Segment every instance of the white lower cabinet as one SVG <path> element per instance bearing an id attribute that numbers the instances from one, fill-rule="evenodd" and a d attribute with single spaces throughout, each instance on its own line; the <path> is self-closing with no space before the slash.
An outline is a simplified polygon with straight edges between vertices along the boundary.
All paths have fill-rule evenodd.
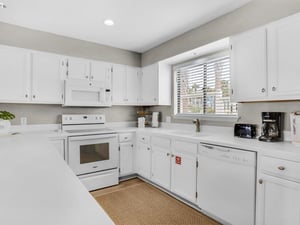
<path id="1" fill-rule="evenodd" d="M 190 154 L 178 151 L 176 151 L 172 154 L 171 165 L 172 170 L 171 173 L 172 173 L 171 178 L 171 191 L 187 200 L 191 202 L 196 203 L 197 196 L 196 191 L 196 184 L 197 156 L 195 155 Z"/>
<path id="2" fill-rule="evenodd" d="M 133 161 L 134 157 L 134 145 L 133 134 L 131 133 L 126 133 L 124 134 L 119 134 L 119 151 L 120 155 L 119 159 L 120 159 L 119 171 L 119 175 L 122 176 L 130 175 L 134 173 L 134 165 Z"/>
<path id="3" fill-rule="evenodd" d="M 137 138 L 137 142 L 136 161 L 136 172 L 140 175 L 145 178 L 150 179 L 151 175 L 151 153 L 150 140 L 150 136 L 144 135 L 138 135 Z"/>
<path id="4" fill-rule="evenodd" d="M 154 137 L 153 136 L 151 141 L 152 155 L 152 162 L 151 181 L 169 190 L 170 189 L 171 179 L 171 150 L 170 146 L 172 141 L 168 138 Z"/>
<path id="5" fill-rule="evenodd" d="M 270 157 L 261 157 L 260 162 L 261 162 L 258 175 L 257 192 L 257 202 L 256 221 L 256 225 L 300 225 L 300 176 L 299 172 L 300 168 L 300 163 L 292 161 L 279 159 Z"/>
<path id="6" fill-rule="evenodd" d="M 64 138 L 63 139 L 61 138 L 50 138 L 51 143 L 52 143 L 57 150 L 60 155 L 61 155 L 64 160 L 65 158 L 65 146 L 66 142 Z"/>

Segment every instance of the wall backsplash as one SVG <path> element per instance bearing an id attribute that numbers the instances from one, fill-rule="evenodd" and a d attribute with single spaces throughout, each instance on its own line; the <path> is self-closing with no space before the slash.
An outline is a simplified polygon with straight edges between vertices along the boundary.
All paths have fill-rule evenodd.
<path id="1" fill-rule="evenodd" d="M 238 108 L 238 113 L 240 118 L 239 121 L 241 123 L 249 123 L 256 124 L 260 130 L 261 124 L 261 112 L 284 112 L 284 131 L 290 131 L 290 123 L 289 112 L 300 111 L 300 101 L 285 101 L 283 102 L 265 102 L 243 103 L 239 103 Z M 167 116 L 172 116 L 173 110 L 171 106 L 155 106 L 157 107 L 152 107 L 148 110 L 154 111 L 158 111 L 162 113 L 162 119 L 164 123 Z M 233 126 L 234 122 L 226 122 L 206 121 L 202 120 L 200 124 L 206 125 Z M 180 120 L 172 118 L 172 122 L 181 123 L 191 123 L 191 119 L 186 120 L 180 119 Z"/>
<path id="2" fill-rule="evenodd" d="M 15 119 L 11 121 L 13 125 L 20 125 L 20 117 L 27 117 L 27 124 L 53 124 L 60 123 L 60 114 L 81 114 L 88 114 L 105 113 L 107 122 L 115 122 L 136 121 L 136 107 L 124 106 L 115 106 L 107 108 L 87 108 L 63 107 L 60 105 L 50 105 L 28 104 L 4 104 L 0 103 L 0 110 L 5 110 L 10 112 L 16 115 Z"/>

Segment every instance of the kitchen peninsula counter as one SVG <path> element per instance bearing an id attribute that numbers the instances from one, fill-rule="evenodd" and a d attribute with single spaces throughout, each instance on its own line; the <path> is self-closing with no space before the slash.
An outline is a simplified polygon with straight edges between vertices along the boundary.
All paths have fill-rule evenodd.
<path id="1" fill-rule="evenodd" d="M 11 225 L 80 225 L 84 224 L 89 225 L 113 225 L 113 222 L 81 183 L 48 140 L 47 138 L 41 135 L 27 133 L 7 136 L 0 136 L 0 224 Z"/>

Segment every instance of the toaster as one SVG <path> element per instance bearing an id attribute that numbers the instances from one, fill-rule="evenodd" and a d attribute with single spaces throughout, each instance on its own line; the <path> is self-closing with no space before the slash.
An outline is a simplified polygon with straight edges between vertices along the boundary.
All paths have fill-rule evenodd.
<path id="1" fill-rule="evenodd" d="M 235 124 L 234 127 L 234 136 L 244 138 L 256 138 L 256 125 L 252 124 Z"/>

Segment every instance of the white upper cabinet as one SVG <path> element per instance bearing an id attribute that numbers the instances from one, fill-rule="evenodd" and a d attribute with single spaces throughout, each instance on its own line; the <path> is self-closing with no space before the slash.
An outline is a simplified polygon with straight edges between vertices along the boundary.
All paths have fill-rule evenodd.
<path id="1" fill-rule="evenodd" d="M 69 56 L 66 60 L 67 70 L 67 74 L 68 78 L 77 79 L 82 79 L 89 80 L 90 78 L 89 61 L 85 59 L 70 57 Z"/>
<path id="2" fill-rule="evenodd" d="M 269 77 L 268 75 L 269 83 L 269 95 L 271 99 L 300 99 L 300 65 L 299 61 L 300 57 L 300 14 L 296 14 L 271 24 L 267 29 L 268 33 L 268 65 Z"/>
<path id="3" fill-rule="evenodd" d="M 142 68 L 141 85 L 141 93 L 140 102 L 144 105 L 157 105 L 158 103 L 158 64 L 152 64 L 154 65 L 147 66 Z"/>
<path id="4" fill-rule="evenodd" d="M 138 105 L 138 100 L 140 81 L 140 68 L 127 66 L 123 65 L 114 64 L 113 67 L 113 105 Z"/>
<path id="5" fill-rule="evenodd" d="M 108 63 L 100 61 L 90 61 L 90 72 L 89 79 L 93 81 L 97 81 L 102 82 L 104 83 L 106 88 L 111 88 L 112 76 L 112 67 L 110 63 Z"/>
<path id="6" fill-rule="evenodd" d="M 259 29 L 252 30 L 233 37 L 231 39 L 231 79 L 233 91 L 232 92 L 232 102 L 247 101 L 262 100 L 266 98 L 267 94 L 267 57 L 266 52 L 267 48 L 266 37 L 266 32 L 265 28 L 257 28 Z"/>
<path id="7" fill-rule="evenodd" d="M 285 100 L 300 99 L 300 65 L 299 61 L 300 55 L 300 15 L 299 13 L 270 24 L 265 27 L 260 28 L 249 31 L 231 38 L 232 48 L 231 54 L 232 74 L 233 100 L 238 102 L 249 101 Z"/>
<path id="8" fill-rule="evenodd" d="M 31 52 L 31 74 L 32 78 L 31 99 L 34 102 L 42 103 L 46 103 L 61 104 L 63 101 L 63 80 L 65 77 L 65 64 L 63 56 L 59 55 L 40 52 Z"/>
<path id="9" fill-rule="evenodd" d="M 1 80 L 0 85 L 0 102 L 28 102 L 30 98 L 30 55 L 28 51 L 24 49 L 17 48 L 6 46 L 0 46 L 0 60 L 1 64 L 0 69 L 0 76 Z"/>
<path id="10" fill-rule="evenodd" d="M 141 90 L 140 105 L 171 105 L 171 70 L 170 66 L 160 63 L 156 63 L 142 68 L 141 85 Z"/>

